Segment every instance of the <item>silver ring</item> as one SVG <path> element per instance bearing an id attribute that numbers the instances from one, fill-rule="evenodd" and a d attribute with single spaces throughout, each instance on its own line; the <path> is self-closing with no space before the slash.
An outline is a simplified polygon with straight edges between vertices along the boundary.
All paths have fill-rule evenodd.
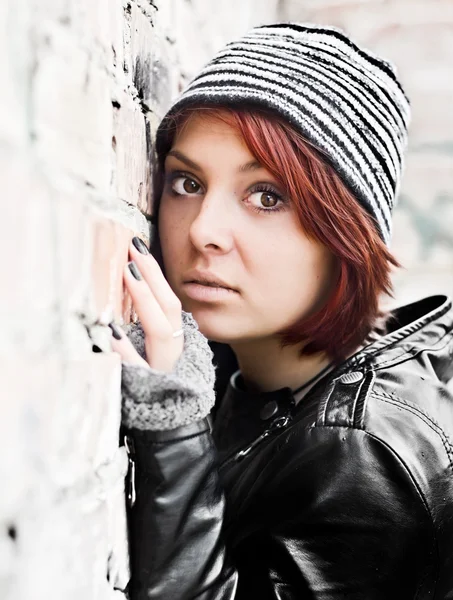
<path id="1" fill-rule="evenodd" d="M 175 338 L 180 336 L 183 335 L 184 331 L 184 329 L 180 329 L 178 330 L 174 332 L 173 331 L 172 337 Z"/>

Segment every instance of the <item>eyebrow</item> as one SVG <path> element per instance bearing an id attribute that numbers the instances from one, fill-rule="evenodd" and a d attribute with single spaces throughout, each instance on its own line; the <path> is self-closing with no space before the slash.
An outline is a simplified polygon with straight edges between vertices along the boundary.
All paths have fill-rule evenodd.
<path id="1" fill-rule="evenodd" d="M 186 165 L 195 170 L 202 171 L 202 168 L 196 163 L 190 159 L 181 152 L 177 150 L 170 150 L 167 154 L 167 156 L 172 156 L 185 163 Z M 239 166 L 238 171 L 242 173 L 264 168 L 260 163 L 254 160 Z"/>

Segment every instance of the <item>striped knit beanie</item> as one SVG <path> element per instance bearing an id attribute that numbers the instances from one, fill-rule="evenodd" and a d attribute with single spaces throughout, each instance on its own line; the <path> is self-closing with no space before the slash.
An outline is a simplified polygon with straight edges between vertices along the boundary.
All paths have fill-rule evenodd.
<path id="1" fill-rule="evenodd" d="M 183 108 L 198 105 L 213 105 L 263 107 L 274 111 L 287 120 L 324 154 L 358 200 L 376 220 L 381 238 L 389 245 L 391 236 L 391 214 L 400 186 L 410 113 L 409 101 L 398 81 L 395 68 L 388 62 L 367 50 L 360 48 L 337 28 L 301 23 L 278 23 L 254 28 L 241 38 L 228 44 L 207 64 L 182 93 L 162 120 L 156 135 L 156 149 L 158 154 L 162 154 L 164 133 L 171 125 L 172 117 Z"/>

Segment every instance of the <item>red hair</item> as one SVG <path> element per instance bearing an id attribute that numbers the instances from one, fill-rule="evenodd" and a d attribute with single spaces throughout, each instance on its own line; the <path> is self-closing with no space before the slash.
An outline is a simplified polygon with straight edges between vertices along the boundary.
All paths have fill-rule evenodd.
<path id="1" fill-rule="evenodd" d="M 156 198 L 161 198 L 163 167 L 166 153 L 170 150 L 176 134 L 194 111 L 218 118 L 238 130 L 251 153 L 275 178 L 285 191 L 295 210 L 305 234 L 328 248 L 337 259 L 339 268 L 338 281 L 326 303 L 317 311 L 278 333 L 281 339 L 281 347 L 303 343 L 300 356 L 324 351 L 336 361 L 342 360 L 367 340 L 384 316 L 379 307 L 379 298 L 383 293 L 392 297 L 391 266 L 400 266 L 379 236 L 374 218 L 365 210 L 331 165 L 327 157 L 307 140 L 290 124 L 277 114 L 258 108 L 233 108 L 222 106 L 187 107 L 175 116 L 167 132 L 158 160 Z"/>

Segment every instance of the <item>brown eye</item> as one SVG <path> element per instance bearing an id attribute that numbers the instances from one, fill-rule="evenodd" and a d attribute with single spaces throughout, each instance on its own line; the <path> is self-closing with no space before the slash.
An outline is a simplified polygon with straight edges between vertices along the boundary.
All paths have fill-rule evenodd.
<path id="1" fill-rule="evenodd" d="M 281 200 L 277 194 L 264 190 L 257 190 L 251 194 L 249 198 L 252 204 L 258 209 L 271 211 L 275 209 L 278 204 L 281 203 Z"/>
<path id="2" fill-rule="evenodd" d="M 186 178 L 183 185 L 184 190 L 188 193 L 196 193 L 200 188 L 199 183 L 198 185 L 195 181 Z"/>
<path id="3" fill-rule="evenodd" d="M 264 207 L 269 208 L 271 208 L 275 206 L 279 199 L 275 197 L 275 195 L 265 192 L 263 192 L 260 197 L 260 201 Z"/>
<path id="4" fill-rule="evenodd" d="M 260 183 L 262 184 L 257 184 L 253 187 L 249 196 L 248 196 L 246 204 L 248 204 L 253 211 L 264 214 L 264 213 L 269 214 L 283 210 L 288 206 L 288 201 L 276 190 L 267 183 Z"/>
<path id="5" fill-rule="evenodd" d="M 171 187 L 174 193 L 178 195 L 200 195 L 201 185 L 196 182 L 196 181 L 189 177 L 180 175 L 174 178 L 171 184 Z"/>

